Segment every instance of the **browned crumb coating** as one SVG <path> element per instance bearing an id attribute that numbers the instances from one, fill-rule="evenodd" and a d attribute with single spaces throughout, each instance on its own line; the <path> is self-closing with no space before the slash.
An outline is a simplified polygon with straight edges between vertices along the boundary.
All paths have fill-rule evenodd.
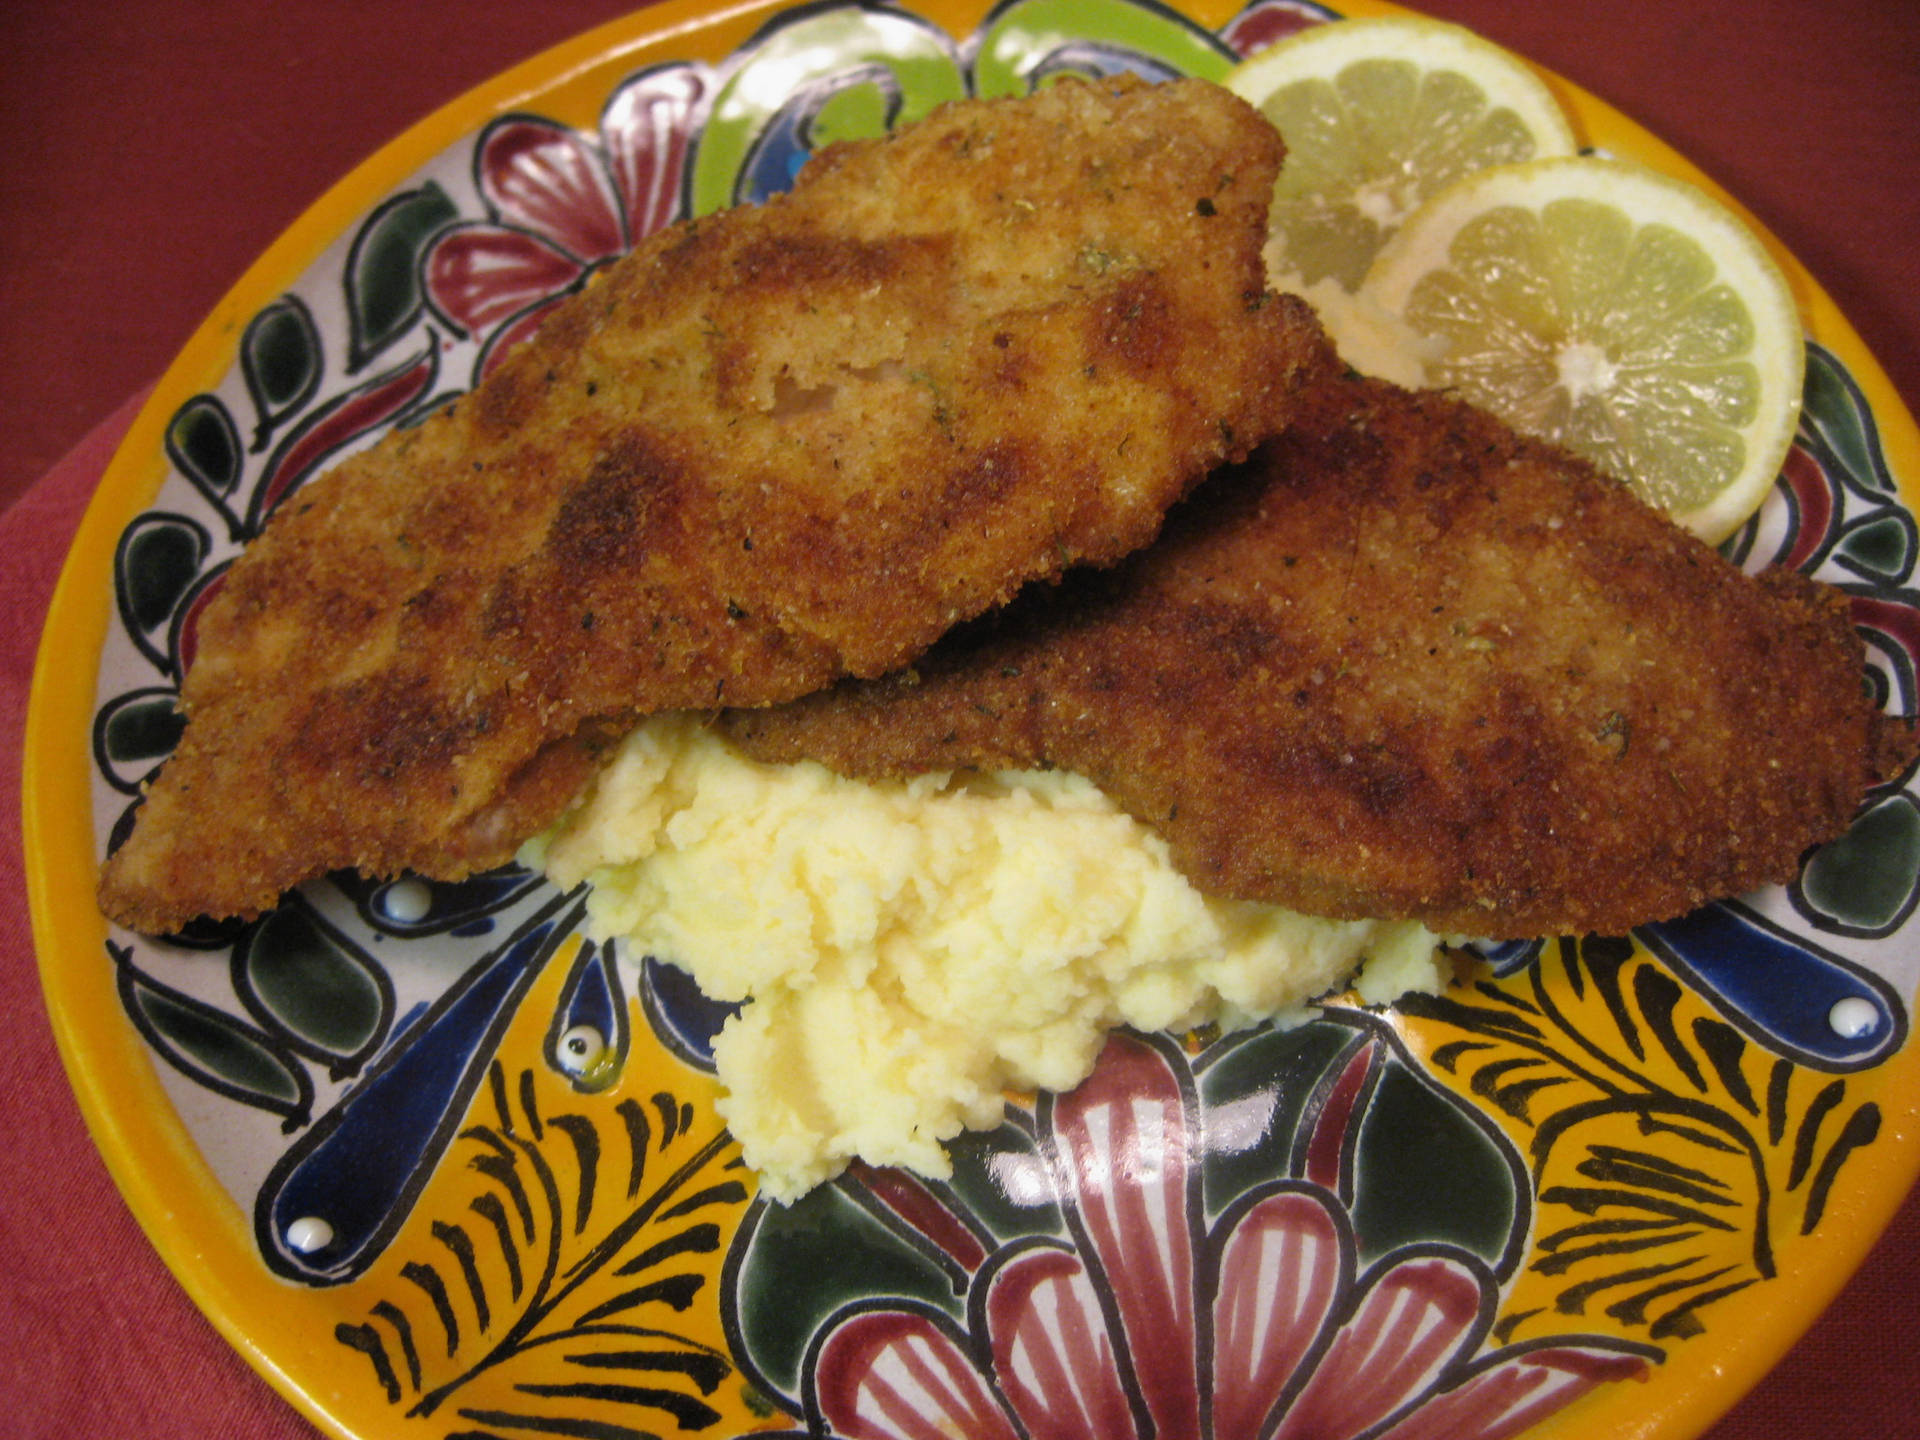
<path id="1" fill-rule="evenodd" d="M 725 717 L 730 733 L 760 759 L 813 758 L 865 778 L 955 767 L 1059 766 L 1085 774 L 1168 839 L 1177 865 L 1203 890 L 1336 917 L 1417 918 L 1439 931 L 1501 938 L 1628 929 L 1792 874 L 1803 851 L 1846 827 L 1869 784 L 1913 759 L 1913 732 L 1875 713 L 1843 595 L 1792 573 L 1749 577 L 1582 462 L 1443 396 L 1344 379 L 1321 389 L 1295 427 L 1175 512 L 1160 543 L 1115 571 L 1021 599 L 992 624 L 956 634 L 905 675 L 841 687 L 786 707 Z"/>
<path id="2" fill-rule="evenodd" d="M 599 275 L 469 397 L 418 427 L 393 435 L 296 492 L 233 567 L 201 624 L 199 656 L 184 686 L 185 735 L 102 877 L 101 906 L 111 918 L 148 931 L 264 909 L 292 884 L 336 867 L 450 877 L 502 862 L 578 790 L 609 735 L 635 717 L 666 708 L 786 701 L 847 674 L 871 677 L 906 663 L 951 625 L 1076 562 L 1113 562 L 1154 537 L 1165 509 L 1205 473 L 1281 428 L 1302 376 L 1327 363 L 1324 340 L 1304 306 L 1265 294 L 1259 250 L 1282 146 L 1269 125 L 1219 86 L 1118 81 L 1059 84 L 1029 98 L 956 104 L 884 141 L 842 144 L 815 158 L 790 196 L 672 227 Z"/>

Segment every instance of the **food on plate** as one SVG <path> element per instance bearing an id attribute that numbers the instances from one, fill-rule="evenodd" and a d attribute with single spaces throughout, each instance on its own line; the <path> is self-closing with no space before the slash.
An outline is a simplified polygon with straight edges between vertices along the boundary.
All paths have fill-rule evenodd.
<path id="1" fill-rule="evenodd" d="M 1288 140 L 1288 160 L 1276 184 L 1267 257 L 1275 287 L 1308 296 L 1322 313 L 1347 359 L 1369 373 L 1417 384 L 1418 369 L 1404 369 L 1407 341 L 1388 317 L 1361 305 L 1355 295 L 1375 254 L 1422 202 L 1466 175 L 1488 166 L 1576 153 L 1575 132 L 1549 87 L 1525 61 L 1463 27 L 1415 16 L 1347 19 L 1313 26 L 1247 58 L 1225 78 L 1228 86 L 1262 110 Z"/>
<path id="2" fill-rule="evenodd" d="M 103 873 L 99 900 L 111 919 L 150 932 L 263 910 L 291 885 L 337 867 L 453 877 L 496 864 L 560 812 L 635 718 L 667 708 L 783 701 L 848 674 L 870 677 L 904 664 L 951 625 L 1076 562 L 1112 562 L 1152 538 L 1167 506 L 1212 468 L 1282 427 L 1301 379 L 1327 361 L 1326 341 L 1303 305 L 1265 292 L 1259 251 L 1282 142 L 1255 110 L 1201 81 L 1062 83 L 1020 100 L 957 103 L 886 139 L 825 149 L 786 198 L 676 225 L 601 272 L 465 399 L 296 490 L 232 567 L 198 624 L 198 655 L 182 688 L 185 733 Z"/>
<path id="3" fill-rule="evenodd" d="M 1745 221 L 1692 184 L 1629 162 L 1578 156 L 1486 169 L 1444 189 L 1409 219 L 1375 258 L 1358 301 L 1410 330 L 1424 360 L 1424 384 L 1457 392 L 1531 435 L 1554 440 L 1584 455 L 1712 544 L 1728 536 L 1756 510 L 1775 482 L 1799 421 L 1804 371 L 1804 334 L 1794 296 L 1779 269 Z"/>
<path id="4" fill-rule="evenodd" d="M 999 1124 L 1007 1088 L 1069 1090 L 1091 1072 L 1107 1030 L 1122 1023 L 1149 1030 L 1303 1017 L 1308 1001 L 1344 986 L 1361 958 L 1360 996 L 1381 1003 L 1411 989 L 1439 990 L 1447 967 L 1435 937 L 1415 922 L 1321 921 L 1267 905 L 1203 897 L 1171 864 L 1164 841 L 1081 778 L 1060 770 L 922 775 L 873 786 L 834 776 L 818 764 L 770 765 L 747 761 L 699 714 L 657 715 L 636 730 L 554 834 L 525 853 L 564 888 L 589 879 L 587 931 L 598 938 L 623 937 L 628 956 L 657 955 L 687 970 L 710 998 L 746 1003 L 715 1041 L 721 1111 L 766 1194 L 787 1202 L 859 1158 L 943 1177 L 950 1170 L 943 1144 L 965 1129 Z"/>
<path id="5" fill-rule="evenodd" d="M 1912 760 L 1913 731 L 1878 713 L 1863 684 L 1863 654 L 1842 595 L 1793 572 L 1749 577 L 1576 456 L 1527 437 L 1452 397 L 1345 377 L 1321 386 L 1287 432 L 1175 511 L 1159 544 L 1111 572 L 1069 578 L 947 638 L 912 669 L 763 711 L 728 711 L 720 725 L 754 759 L 816 759 L 841 774 L 875 779 L 932 771 L 1053 766 L 1080 773 L 1167 840 L 1174 863 L 1201 891 L 1333 917 L 1415 919 L 1437 931 L 1493 938 L 1626 930 L 1795 873 L 1802 851 L 1843 831 L 1868 788 Z"/>

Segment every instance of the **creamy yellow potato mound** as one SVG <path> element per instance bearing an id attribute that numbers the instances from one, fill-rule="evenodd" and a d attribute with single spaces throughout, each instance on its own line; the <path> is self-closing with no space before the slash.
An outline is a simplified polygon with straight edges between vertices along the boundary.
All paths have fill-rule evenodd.
<path id="1" fill-rule="evenodd" d="M 1089 1074 L 1108 1028 L 1175 1029 L 1288 1016 L 1347 980 L 1365 957 L 1358 993 L 1373 1003 L 1442 983 L 1437 938 L 1416 923 L 1325 922 L 1266 905 L 1206 899 L 1170 866 L 1165 844 L 1080 777 L 1062 772 L 932 775 L 889 785 L 848 781 L 813 763 L 772 767 L 747 760 L 688 715 L 659 716 L 636 731 L 576 811 L 524 856 L 565 888 L 589 879 L 588 929 L 686 969 L 711 998 L 749 1002 L 716 1042 L 722 1112 L 768 1195 L 787 1201 L 840 1172 L 853 1157 L 944 1178 L 951 1171 L 942 1142 L 1000 1121 L 1005 1090 L 1069 1089 Z"/>

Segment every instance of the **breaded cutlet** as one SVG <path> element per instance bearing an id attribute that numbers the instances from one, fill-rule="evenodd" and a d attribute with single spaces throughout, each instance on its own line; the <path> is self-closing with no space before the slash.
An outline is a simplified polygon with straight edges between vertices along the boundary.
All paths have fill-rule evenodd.
<path id="1" fill-rule="evenodd" d="M 1059 767 L 1082 773 L 1168 840 L 1175 862 L 1200 890 L 1337 918 L 1417 918 L 1435 931 L 1493 938 L 1627 930 L 1793 874 L 1804 850 L 1844 830 L 1869 787 L 1912 761 L 1913 729 L 1878 713 L 1863 682 L 1864 653 L 1842 594 L 1793 572 L 1748 576 L 1584 462 L 1446 396 L 1351 378 L 1320 385 L 1290 430 L 1176 510 L 1159 544 L 1113 571 L 1042 588 L 941 643 L 909 672 L 842 686 L 790 705 L 722 717 L 731 738 L 760 760 L 812 759 L 864 779 L 957 768 Z"/>
<path id="2" fill-rule="evenodd" d="M 785 197 L 672 226 L 601 272 L 466 398 L 417 427 L 395 433 L 293 493 L 233 565 L 200 623 L 198 655 L 180 695 L 186 730 L 101 877 L 101 908 L 124 925 L 164 933 L 198 916 L 253 916 L 293 885 L 334 868 L 451 878 L 504 862 L 581 788 L 611 736 L 657 709 L 786 701 L 846 675 L 873 676 L 906 664 L 950 626 L 1073 564 L 1113 562 L 1154 537 L 1166 509 L 1205 474 L 1283 427 L 1302 379 L 1328 362 L 1324 338 L 1304 305 L 1266 293 L 1259 251 L 1283 144 L 1258 113 L 1216 85 L 1117 80 L 1061 83 L 1026 98 L 956 103 L 886 139 L 825 149 Z"/>

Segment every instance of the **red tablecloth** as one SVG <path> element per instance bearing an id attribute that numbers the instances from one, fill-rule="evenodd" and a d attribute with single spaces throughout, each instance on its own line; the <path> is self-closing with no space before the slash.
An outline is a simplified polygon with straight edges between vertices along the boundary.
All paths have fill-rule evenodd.
<path id="1" fill-rule="evenodd" d="M 0 577 L 0 755 L 17 758 L 37 630 L 63 554 L 92 485 L 136 403 L 122 399 L 150 380 L 238 271 L 325 185 L 404 124 L 507 64 L 627 8 L 616 0 L 361 0 L 285 0 L 270 6 L 14 0 L 0 21 L 0 421 Z M 1920 399 L 1920 28 L 1910 0 L 1841 0 L 1819 7 L 1779 0 L 1653 4 L 1566 0 L 1509 7 L 1500 0 L 1436 0 L 1428 10 L 1462 20 L 1558 69 L 1656 130 L 1743 198 L 1836 296 L 1911 402 Z M 87 1138 L 56 1058 L 40 999 L 21 879 L 17 763 L 0 763 L 0 1008 L 12 1025 L 0 1058 L 0 1104 L 8 1118 L 0 1174 L 0 1435 L 28 1437 L 310 1437 L 315 1433 L 232 1352 L 185 1298 L 132 1221 Z M 1710 1433 L 1712 1438 L 1920 1435 L 1920 1197 L 1910 1200 L 1861 1273 L 1784 1364 Z"/>

